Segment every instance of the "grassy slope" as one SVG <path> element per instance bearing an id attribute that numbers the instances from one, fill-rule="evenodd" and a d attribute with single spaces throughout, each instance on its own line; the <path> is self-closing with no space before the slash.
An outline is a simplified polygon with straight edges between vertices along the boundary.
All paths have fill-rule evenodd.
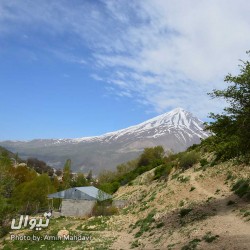
<path id="1" fill-rule="evenodd" d="M 117 199 L 128 199 L 128 206 L 121 210 L 119 215 L 108 217 L 101 217 L 86 219 L 52 219 L 48 230 L 38 233 L 42 235 L 56 235 L 59 230 L 65 228 L 69 230 L 71 234 L 92 235 L 91 241 L 21 241 L 9 241 L 9 234 L 1 244 L 4 249 L 98 249 L 215 249 L 250 249 L 250 208 L 248 203 L 231 192 L 231 186 L 240 178 L 250 178 L 250 166 L 235 166 L 230 162 L 210 167 L 201 168 L 199 164 L 184 172 L 173 171 L 169 177 L 168 181 L 152 181 L 153 171 L 147 172 L 133 181 L 133 185 L 121 187 L 115 195 Z M 34 234 L 30 231 L 24 232 L 17 232 Z"/>
<path id="2" fill-rule="evenodd" d="M 5 148 L 1 146 L 0 147 L 0 156 L 3 152 L 7 153 L 10 158 L 14 158 L 15 156 L 15 154 Z"/>
<path id="3" fill-rule="evenodd" d="M 1 146 L 0 147 L 0 155 L 2 155 L 2 153 L 7 153 L 9 158 L 16 159 L 16 154 L 12 152 Z M 19 156 L 18 159 L 19 162 L 24 162 L 24 160 L 22 160 Z"/>

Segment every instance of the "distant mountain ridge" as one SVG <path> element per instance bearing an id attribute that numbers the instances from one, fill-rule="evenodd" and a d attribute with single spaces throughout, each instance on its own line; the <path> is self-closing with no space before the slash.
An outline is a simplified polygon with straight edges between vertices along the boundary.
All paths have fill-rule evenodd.
<path id="1" fill-rule="evenodd" d="M 199 143 L 201 138 L 207 138 L 210 134 L 204 130 L 203 122 L 196 117 L 191 113 L 181 108 L 177 108 L 169 112 L 158 116 L 137 125 L 109 133 L 99 136 L 87 137 L 72 139 L 37 139 L 29 141 L 6 141 L 0 142 L 0 144 L 13 152 L 18 152 L 20 156 L 24 158 L 31 157 L 36 157 L 45 161 L 53 166 L 58 166 L 62 167 L 66 159 L 71 158 L 74 170 L 85 171 L 92 169 L 96 171 L 103 169 L 113 169 L 116 165 L 134 158 L 146 147 L 161 145 L 167 150 L 171 150 L 177 152 L 184 150 L 195 143 Z"/>

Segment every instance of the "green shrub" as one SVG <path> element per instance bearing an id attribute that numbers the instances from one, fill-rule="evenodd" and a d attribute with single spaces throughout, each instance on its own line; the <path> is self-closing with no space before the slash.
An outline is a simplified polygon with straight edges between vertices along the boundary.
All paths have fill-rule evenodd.
<path id="1" fill-rule="evenodd" d="M 200 160 L 200 164 L 203 168 L 206 164 L 207 166 L 209 162 L 208 163 L 207 159 L 203 158 Z"/>
<path id="2" fill-rule="evenodd" d="M 111 202 L 113 201 L 107 201 L 109 202 L 105 201 L 98 201 L 94 206 L 92 210 L 92 215 L 95 216 L 110 216 L 116 214 L 118 214 L 118 210 L 117 207 L 111 205 Z"/>
<path id="3" fill-rule="evenodd" d="M 164 150 L 162 146 L 157 146 L 155 147 L 149 148 L 145 148 L 142 154 L 140 155 L 138 163 L 138 167 L 146 166 L 150 165 L 155 167 L 161 164 L 162 164 L 164 155 Z"/>
<path id="4" fill-rule="evenodd" d="M 201 243 L 201 240 L 197 238 L 194 239 L 188 243 L 189 244 L 184 246 L 180 249 L 183 250 L 192 250 L 196 249 L 199 243 L 200 241 Z"/>
<path id="5" fill-rule="evenodd" d="M 117 191 L 119 187 L 127 184 L 132 185 L 132 181 L 137 177 L 142 174 L 150 170 L 166 163 L 164 156 L 164 150 L 162 146 L 158 146 L 151 148 L 145 148 L 143 152 L 139 157 L 139 158 L 117 166 L 117 171 L 105 171 L 99 175 L 99 179 L 100 181 L 98 187 L 104 191 L 111 194 Z"/>
<path id="6" fill-rule="evenodd" d="M 208 243 L 210 243 L 217 239 L 219 236 L 220 235 L 213 235 L 211 234 L 213 233 L 210 232 L 206 233 L 206 234 L 203 238 L 204 241 Z"/>
<path id="7" fill-rule="evenodd" d="M 21 213 L 31 214 L 33 213 L 37 213 L 37 209 L 39 204 L 39 209 L 43 208 L 47 208 L 48 204 L 47 194 L 48 196 L 48 194 L 56 191 L 55 187 L 53 186 L 49 177 L 47 174 L 42 174 L 38 176 L 36 176 L 33 180 L 26 182 L 24 182 L 17 186 L 15 188 L 12 195 L 11 199 L 14 205 L 15 205 L 19 208 Z"/>
<path id="8" fill-rule="evenodd" d="M 219 194 L 221 190 L 220 189 L 216 189 L 215 194 Z"/>
<path id="9" fill-rule="evenodd" d="M 175 179 L 177 179 L 179 177 L 180 173 L 176 173 L 172 175 L 172 180 Z"/>
<path id="10" fill-rule="evenodd" d="M 186 149 L 188 150 L 186 151 L 189 151 L 197 149 L 200 147 L 200 144 L 194 144 Z"/>
<path id="11" fill-rule="evenodd" d="M 182 183 L 185 183 L 189 181 L 190 179 L 190 177 L 188 176 L 184 177 L 186 176 L 181 175 L 180 174 L 177 178 L 178 181 Z"/>
<path id="12" fill-rule="evenodd" d="M 240 197 L 244 197 L 248 199 L 249 201 L 250 199 L 250 180 L 248 179 L 243 179 L 239 180 L 233 185 L 232 190 L 236 194 Z"/>
<path id="13" fill-rule="evenodd" d="M 157 224 L 156 227 L 156 228 L 160 228 L 164 226 L 164 222 L 161 222 Z"/>
<path id="14" fill-rule="evenodd" d="M 230 199 L 227 203 L 228 206 L 236 204 L 235 203 L 235 202 L 231 200 Z"/>
<path id="15" fill-rule="evenodd" d="M 11 209 L 11 208 L 7 203 L 7 199 L 5 199 L 0 193 L 0 238 L 7 234 L 8 233 L 10 229 L 9 224 L 10 226 L 11 215 L 12 215 L 10 211 Z"/>
<path id="16" fill-rule="evenodd" d="M 231 135 L 225 138 L 219 138 L 218 136 L 217 140 L 220 142 L 217 142 L 215 148 L 217 159 L 226 160 L 239 156 L 239 137 L 235 135 Z"/>
<path id="17" fill-rule="evenodd" d="M 191 212 L 193 210 L 190 208 L 184 208 L 180 210 L 180 217 L 182 218 Z"/>
<path id="18" fill-rule="evenodd" d="M 231 174 L 233 173 L 229 172 L 228 172 L 226 179 L 227 180 L 232 180 L 236 178 Z"/>
<path id="19" fill-rule="evenodd" d="M 138 240 L 134 241 L 131 243 L 131 248 L 135 248 L 140 246 L 140 244 Z"/>
<path id="20" fill-rule="evenodd" d="M 154 210 L 152 211 L 148 214 L 146 218 L 142 219 L 137 221 L 135 225 L 133 226 L 133 230 L 134 229 L 139 226 L 140 228 L 140 230 L 135 234 L 135 238 L 139 237 L 145 232 L 149 231 L 151 229 L 151 225 L 154 221 L 155 223 L 155 219 L 153 218 L 155 214 L 155 211 Z"/>
<path id="21" fill-rule="evenodd" d="M 100 184 L 99 189 L 100 189 L 109 194 L 112 194 L 117 191 L 120 186 L 119 182 L 115 181 L 114 182 L 108 183 L 104 183 Z"/>
<path id="22" fill-rule="evenodd" d="M 180 208 L 181 207 L 184 206 L 185 203 L 182 199 L 179 203 Z"/>
<path id="23" fill-rule="evenodd" d="M 191 192 L 196 189 L 196 188 L 192 186 L 190 189 L 190 193 Z"/>
<path id="24" fill-rule="evenodd" d="M 181 155 L 180 158 L 180 167 L 185 170 L 186 169 L 187 169 L 191 167 L 196 163 L 197 163 L 200 157 L 199 154 L 193 151 L 189 152 L 187 152 Z"/>
<path id="25" fill-rule="evenodd" d="M 170 174 L 172 167 L 170 164 L 166 164 L 159 166 L 155 169 L 154 174 L 154 179 L 158 179 L 162 177 L 167 178 L 168 175 Z"/>
<path id="26" fill-rule="evenodd" d="M 250 211 L 246 211 L 243 216 L 246 217 L 250 216 Z"/>
<path id="27" fill-rule="evenodd" d="M 210 163 L 210 167 L 212 167 L 216 165 L 217 165 L 217 161 L 215 160 Z"/>

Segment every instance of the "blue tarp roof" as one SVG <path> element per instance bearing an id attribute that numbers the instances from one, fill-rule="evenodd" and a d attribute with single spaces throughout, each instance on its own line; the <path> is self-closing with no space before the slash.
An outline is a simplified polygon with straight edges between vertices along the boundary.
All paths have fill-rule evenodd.
<path id="1" fill-rule="evenodd" d="M 99 201 L 110 199 L 112 198 L 112 195 L 110 195 L 100 190 L 93 186 L 88 186 L 84 187 L 78 187 L 70 188 L 66 190 L 65 190 L 55 193 L 50 194 L 46 197 L 51 198 L 58 198 L 67 199 L 94 200 L 101 200 Z"/>

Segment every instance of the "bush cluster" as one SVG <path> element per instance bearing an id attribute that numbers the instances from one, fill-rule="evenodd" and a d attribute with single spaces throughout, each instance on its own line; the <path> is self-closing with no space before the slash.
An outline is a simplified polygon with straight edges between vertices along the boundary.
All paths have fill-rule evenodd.
<path id="1" fill-rule="evenodd" d="M 154 179 L 156 180 L 161 178 L 165 178 L 166 179 L 169 175 L 172 169 L 172 165 L 168 163 L 169 164 L 164 164 L 160 166 L 157 167 L 154 172 Z"/>
<path id="2" fill-rule="evenodd" d="M 136 238 L 140 237 L 143 233 L 149 231 L 151 229 L 151 225 L 154 221 L 155 223 L 155 219 L 153 218 L 155 214 L 155 211 L 154 210 L 152 211 L 143 219 L 138 220 L 133 227 L 134 230 L 136 227 L 140 227 L 139 231 L 135 234 L 135 238 Z"/>
<path id="3" fill-rule="evenodd" d="M 95 216 L 110 216 L 116 214 L 118 214 L 118 208 L 112 205 L 112 200 L 106 200 L 104 201 L 97 201 L 97 202 L 94 206 L 92 210 L 92 215 Z"/>
<path id="4" fill-rule="evenodd" d="M 243 197 L 247 199 L 248 200 L 250 200 L 250 179 L 241 179 L 239 180 L 233 185 L 232 190 L 233 191 L 240 197 Z"/>
<path id="5" fill-rule="evenodd" d="M 190 151 L 192 152 L 183 152 L 185 153 L 181 154 L 180 159 L 180 168 L 185 170 L 186 169 L 190 168 L 191 167 L 196 163 L 198 162 L 200 157 L 198 153 L 194 151 Z"/>
<path id="6" fill-rule="evenodd" d="M 137 160 L 130 162 L 123 164 L 117 166 L 117 170 L 114 172 L 108 171 L 110 172 L 105 172 L 100 174 L 99 179 L 99 183 L 98 187 L 104 191 L 111 194 L 117 191 L 119 187 L 130 183 L 138 176 L 156 167 L 163 165 L 165 162 L 164 154 L 164 150 L 162 146 L 158 146 L 151 148 L 145 148 L 143 152 Z M 163 172 L 166 170 L 159 170 Z"/>

